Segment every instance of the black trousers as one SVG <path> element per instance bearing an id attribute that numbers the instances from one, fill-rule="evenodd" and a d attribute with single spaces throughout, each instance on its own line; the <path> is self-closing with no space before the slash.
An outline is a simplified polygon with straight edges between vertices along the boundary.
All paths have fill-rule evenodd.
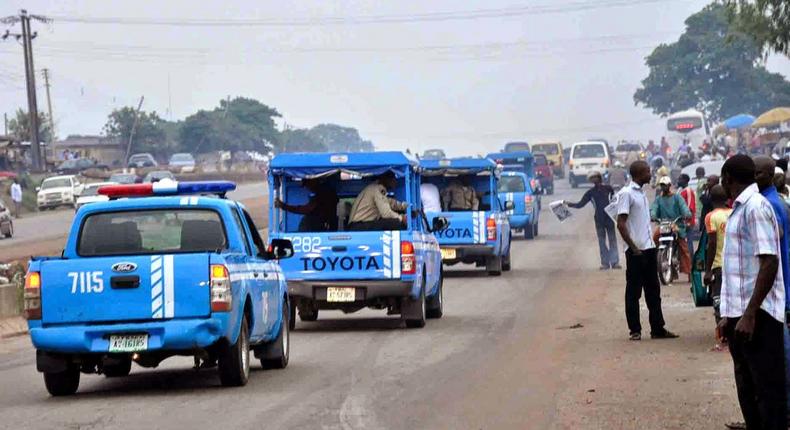
<path id="1" fill-rule="evenodd" d="M 652 333 L 663 333 L 665 323 L 661 307 L 660 286 L 657 268 L 657 248 L 652 249 L 643 250 L 640 256 L 635 256 L 630 249 L 626 250 L 626 274 L 625 309 L 629 332 L 634 333 L 641 333 L 639 302 L 644 289 L 645 300 L 649 313 L 649 320 Z"/>
<path id="2" fill-rule="evenodd" d="M 735 381 L 741 410 L 748 429 L 756 429 L 787 430 L 787 396 L 785 384 L 785 364 L 782 323 L 771 317 L 768 313 L 761 309 L 757 313 L 754 333 L 751 341 L 740 339 L 734 336 L 735 328 L 740 318 L 729 318 L 725 333 L 734 365 Z"/>

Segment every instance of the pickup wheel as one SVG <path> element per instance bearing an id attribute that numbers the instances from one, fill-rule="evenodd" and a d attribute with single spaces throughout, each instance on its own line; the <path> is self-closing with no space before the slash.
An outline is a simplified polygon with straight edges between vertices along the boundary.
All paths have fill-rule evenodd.
<path id="1" fill-rule="evenodd" d="M 312 322 L 317 320 L 318 316 L 318 309 L 314 307 L 312 303 L 308 302 L 308 303 L 298 307 L 298 311 L 301 321 Z"/>
<path id="2" fill-rule="evenodd" d="M 105 376 L 109 378 L 116 377 L 122 377 L 127 376 L 130 374 L 132 363 L 131 357 L 126 357 L 117 364 L 113 365 L 104 366 L 102 370 Z"/>
<path id="3" fill-rule="evenodd" d="M 508 253 L 504 257 L 502 264 L 502 270 L 505 271 L 510 271 L 511 269 L 511 255 L 512 249 L 508 249 Z"/>
<path id="4" fill-rule="evenodd" d="M 296 320 L 296 305 L 294 300 L 293 299 L 289 299 L 289 300 L 288 304 L 289 308 L 288 329 L 291 331 L 295 330 Z"/>
<path id="5" fill-rule="evenodd" d="M 503 266 L 503 256 L 492 256 L 487 258 L 486 263 L 486 270 L 490 276 L 500 276 L 502 272 Z"/>
<path id="6" fill-rule="evenodd" d="M 62 372 L 44 372 L 44 380 L 47 391 L 53 396 L 65 396 L 75 394 L 78 388 L 80 380 L 80 373 L 77 367 L 72 366 Z"/>
<path id="7" fill-rule="evenodd" d="M 249 375 L 249 368 L 250 352 L 247 316 L 242 318 L 238 339 L 234 345 L 224 345 L 220 350 L 218 368 L 221 384 L 224 386 L 242 386 L 246 385 Z"/>
<path id="8" fill-rule="evenodd" d="M 425 294 L 425 276 L 423 273 L 423 281 L 418 298 L 414 299 L 407 297 L 403 298 L 401 306 L 402 317 L 404 320 L 407 328 L 421 328 L 425 326 L 426 322 L 426 310 L 427 304 Z"/>
<path id="9" fill-rule="evenodd" d="M 282 320 L 277 338 L 273 341 L 262 345 L 256 349 L 256 355 L 260 357 L 261 366 L 265 369 L 284 369 L 288 364 L 289 359 L 290 333 L 289 326 L 290 328 L 289 307 L 283 305 Z"/>
<path id="10" fill-rule="evenodd" d="M 439 284 L 437 288 L 437 292 L 431 297 L 427 298 L 427 303 L 426 318 L 431 319 L 440 319 L 443 315 L 443 272 L 444 271 L 440 272 Z"/>
<path id="11" fill-rule="evenodd" d="M 524 228 L 524 235 L 525 239 L 529 240 L 534 239 L 536 230 L 536 225 L 534 224 L 530 224 Z"/>

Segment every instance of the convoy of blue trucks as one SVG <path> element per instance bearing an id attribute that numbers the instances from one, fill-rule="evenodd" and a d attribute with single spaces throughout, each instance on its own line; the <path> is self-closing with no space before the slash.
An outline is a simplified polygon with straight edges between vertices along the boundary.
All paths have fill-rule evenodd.
<path id="1" fill-rule="evenodd" d="M 515 232 L 530 240 L 537 236 L 542 192 L 531 168 L 529 150 L 520 147 L 510 166 L 502 164 L 503 154 L 491 154 L 485 158 L 457 158 L 419 159 L 401 152 L 280 154 L 273 159 L 268 172 L 269 220 L 266 230 L 258 229 L 245 206 L 226 197 L 236 184 L 222 181 L 198 182 L 161 181 L 153 184 L 106 185 L 98 190 L 110 200 L 83 206 L 76 212 L 63 253 L 55 257 L 35 257 L 30 261 L 24 289 L 24 312 L 36 354 L 36 365 L 51 396 L 71 395 L 78 390 L 81 374 L 102 374 L 108 377 L 124 377 L 131 372 L 132 364 L 152 368 L 171 356 L 192 356 L 197 369 L 213 369 L 224 386 L 244 386 L 250 377 L 251 355 L 266 369 L 283 369 L 289 364 L 290 333 L 298 321 L 316 321 L 321 311 L 335 310 L 350 313 L 369 308 L 400 316 L 406 328 L 419 328 L 444 315 L 444 267 L 471 263 L 495 277 L 512 269 L 511 254 Z M 395 214 L 397 218 L 362 220 L 358 217 L 372 211 Z"/>

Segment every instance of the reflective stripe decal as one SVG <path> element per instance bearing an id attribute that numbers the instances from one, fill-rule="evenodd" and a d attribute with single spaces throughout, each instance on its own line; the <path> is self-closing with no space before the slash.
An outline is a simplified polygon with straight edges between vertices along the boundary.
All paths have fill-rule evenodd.
<path id="1" fill-rule="evenodd" d="M 159 255 L 151 256 L 151 306 L 152 318 L 158 319 L 174 317 L 174 255 L 169 255 L 163 256 Z"/>
<path id="2" fill-rule="evenodd" d="M 163 260 L 162 256 L 151 256 L 151 304 L 152 318 L 163 318 L 163 311 L 162 307 L 163 303 L 163 268 L 162 266 Z"/>
<path id="3" fill-rule="evenodd" d="M 400 231 L 392 231 L 392 245 L 392 278 L 400 278 L 401 274 L 401 248 Z"/>
<path id="4" fill-rule="evenodd" d="M 174 318 L 174 306 L 175 302 L 174 297 L 174 255 L 166 255 L 164 258 L 164 318 Z"/>

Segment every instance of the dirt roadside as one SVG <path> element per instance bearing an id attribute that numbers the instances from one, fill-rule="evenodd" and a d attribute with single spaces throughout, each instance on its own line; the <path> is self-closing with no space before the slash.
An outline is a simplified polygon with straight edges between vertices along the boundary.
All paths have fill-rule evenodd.
<path id="1" fill-rule="evenodd" d="M 27 260 L 30 256 L 41 255 L 59 255 L 63 248 L 69 232 L 63 231 L 62 235 L 35 242 L 23 243 L 17 246 L 3 249 L 0 258 L 0 262 L 8 262 L 20 260 Z M 268 222 L 268 202 L 265 197 L 242 200 L 242 202 L 249 211 L 256 225 L 260 229 L 266 229 Z"/>

